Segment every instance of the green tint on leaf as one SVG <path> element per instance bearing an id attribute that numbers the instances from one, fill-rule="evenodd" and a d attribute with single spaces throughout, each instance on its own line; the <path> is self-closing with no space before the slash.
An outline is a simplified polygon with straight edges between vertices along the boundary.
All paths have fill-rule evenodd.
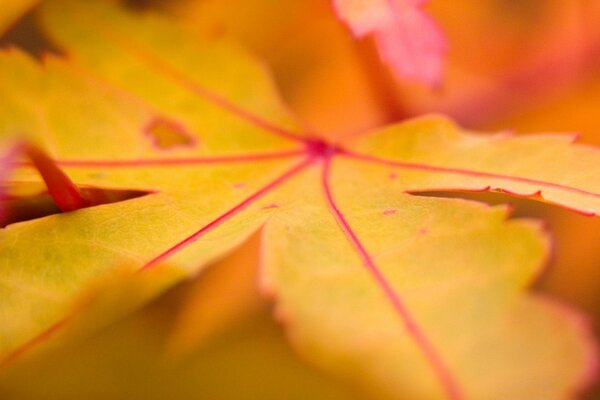
<path id="1" fill-rule="evenodd" d="M 301 362 L 286 344 L 283 333 L 269 317 L 265 309 L 226 329 L 217 337 L 186 353 L 184 359 L 174 360 L 165 353 L 165 344 L 174 328 L 174 317 L 185 310 L 188 295 L 212 273 L 213 265 L 206 273 L 167 292 L 130 316 L 101 330 L 85 340 L 70 340 L 58 348 L 21 363 L 0 376 L 0 396 L 4 399 L 37 400 L 41 398 L 67 400 L 85 399 L 94 400 L 117 399 L 137 400 L 192 399 L 196 398 L 250 400 L 262 399 L 319 400 L 348 400 L 352 398 L 347 389 Z M 207 293 L 196 305 L 210 307 L 213 300 L 209 282 Z M 236 289 L 225 281 L 221 289 Z M 31 384 L 31 376 L 35 376 L 35 384 Z"/>
<path id="2" fill-rule="evenodd" d="M 178 278 L 199 272 L 209 262 L 225 255 L 262 227 L 262 288 L 276 297 L 277 309 L 295 347 L 311 362 L 384 398 L 442 400 L 532 400 L 567 399 L 587 383 L 596 358 L 586 322 L 574 311 L 526 291 L 546 261 L 549 241 L 536 222 L 507 219 L 507 210 L 462 200 L 425 197 L 417 193 L 435 190 L 498 190 L 543 199 L 592 214 L 600 210 L 600 152 L 570 143 L 570 138 L 543 135 L 515 138 L 467 133 L 441 117 L 428 117 L 369 133 L 348 142 L 329 144 L 313 138 L 287 113 L 263 68 L 233 45 L 214 39 L 199 38 L 154 15 L 133 16 L 97 1 L 56 0 L 46 2 L 41 17 L 49 34 L 67 54 L 67 60 L 49 58 L 41 66 L 15 50 L 0 56 L 1 95 L 6 106 L 0 109 L 0 134 L 4 140 L 25 138 L 48 151 L 77 186 L 149 192 L 146 196 L 10 225 L 0 233 L 0 349 L 9 361 L 59 329 L 67 329 L 75 300 L 113 271 L 125 268 L 135 277 L 161 270 L 166 263 Z M 11 178 L 14 186 L 41 181 L 36 170 L 22 164 Z M 190 139 L 180 146 L 157 145 L 156 128 L 163 136 Z M 150 292 L 155 294 L 174 281 L 171 274 Z"/>

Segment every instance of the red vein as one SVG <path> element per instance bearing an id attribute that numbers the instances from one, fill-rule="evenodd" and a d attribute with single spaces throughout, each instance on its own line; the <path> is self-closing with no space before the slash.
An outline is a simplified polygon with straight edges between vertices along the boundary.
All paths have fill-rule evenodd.
<path id="1" fill-rule="evenodd" d="M 239 106 L 222 96 L 201 85 L 196 81 L 142 48 L 138 43 L 136 43 L 107 26 L 100 20 L 90 14 L 86 13 L 87 19 L 99 32 L 113 41 L 115 45 L 119 46 L 138 58 L 150 68 L 192 93 L 220 108 L 256 127 L 286 139 L 297 141 L 303 141 L 303 139 L 293 132 L 289 130 L 276 125 L 258 116 Z"/>
<path id="2" fill-rule="evenodd" d="M 237 163 L 287 158 L 306 154 L 306 150 L 292 150 L 277 152 L 248 154 L 207 157 L 178 158 L 166 159 L 116 160 L 55 160 L 58 165 L 66 167 L 104 167 L 108 168 L 162 166 L 166 167 L 205 164 L 214 164 Z M 27 163 L 18 163 L 19 166 L 31 166 Z"/>
<path id="3" fill-rule="evenodd" d="M 302 170 L 314 161 L 314 157 L 307 157 L 307 158 L 284 173 L 248 197 L 226 212 L 210 222 L 194 233 L 176 244 L 145 264 L 139 271 L 144 271 L 153 268 L 165 260 L 183 249 L 220 225 L 233 217 L 270 191 L 278 187 L 284 183 L 290 178 Z"/>
<path id="4" fill-rule="evenodd" d="M 203 235 L 214 229 L 237 214 L 270 191 L 280 186 L 293 176 L 301 171 L 314 161 L 315 157 L 308 157 L 301 162 L 297 164 L 244 200 L 196 232 L 167 250 L 144 265 L 139 271 L 149 270 L 195 241 Z M 24 354 L 53 336 L 58 332 L 72 319 L 73 315 L 68 316 L 58 321 L 42 332 L 0 360 L 0 366 L 4 366 L 13 362 Z"/>
<path id="5" fill-rule="evenodd" d="M 417 163 L 384 159 L 366 154 L 356 153 L 346 150 L 342 150 L 339 154 L 355 159 L 402 168 L 440 173 L 456 174 L 480 178 L 488 178 L 506 180 L 560 190 L 588 196 L 596 197 L 600 198 L 600 193 L 592 192 L 570 186 L 529 178 L 466 169 L 458 168 L 446 167 Z"/>
<path id="6" fill-rule="evenodd" d="M 8 354 L 7 356 L 0 360 L 0 366 L 5 366 L 13 362 L 19 358 L 33 348 L 37 346 L 45 341 L 54 335 L 62 329 L 66 323 L 70 320 L 72 316 L 68 316 L 64 318 L 53 324 L 43 332 L 37 335 L 16 349 Z"/>
<path id="7" fill-rule="evenodd" d="M 447 398 L 451 400 L 463 400 L 464 396 L 458 383 L 441 356 L 413 317 L 400 297 L 375 263 L 364 246 L 359 239 L 334 201 L 329 181 L 330 177 L 330 168 L 331 158 L 327 158 L 324 165 L 322 176 L 322 184 L 329 207 L 338 224 L 360 257 L 365 266 L 394 308 L 404 325 L 408 333 L 417 345 L 436 375 L 442 386 Z"/>

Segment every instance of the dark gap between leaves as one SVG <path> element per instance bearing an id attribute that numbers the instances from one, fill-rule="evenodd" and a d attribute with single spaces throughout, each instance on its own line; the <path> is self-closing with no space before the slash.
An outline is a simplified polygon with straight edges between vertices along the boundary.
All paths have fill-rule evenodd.
<path id="1" fill-rule="evenodd" d="M 23 50 L 39 60 L 43 54 L 49 54 L 62 55 L 61 51 L 54 45 L 44 33 L 39 24 L 36 18 L 34 9 L 16 21 L 4 34 L 0 36 L 0 48 L 17 47 Z"/>
<path id="2" fill-rule="evenodd" d="M 480 192 L 456 191 L 422 191 L 420 192 L 410 192 L 414 195 L 427 197 L 450 198 L 464 199 L 488 204 L 489 205 L 502 205 L 509 204 L 512 208 L 511 217 L 546 219 L 552 214 L 553 210 L 560 209 L 558 206 L 538 201 L 534 199 L 523 197 L 516 197 L 505 193 L 484 191 Z M 571 211 L 562 209 L 561 211 L 574 214 L 583 218 L 588 218 Z"/>
<path id="3" fill-rule="evenodd" d="M 0 222 L 0 227 L 3 228 L 11 224 L 33 220 L 56 214 L 62 213 L 47 191 L 43 192 L 18 196 L 8 196 L 7 198 L 0 200 L 0 206 L 2 209 L 3 218 Z M 82 195 L 88 200 L 89 204 L 86 208 L 119 202 L 144 196 L 150 193 L 143 191 L 105 189 L 91 188 L 79 188 Z"/>

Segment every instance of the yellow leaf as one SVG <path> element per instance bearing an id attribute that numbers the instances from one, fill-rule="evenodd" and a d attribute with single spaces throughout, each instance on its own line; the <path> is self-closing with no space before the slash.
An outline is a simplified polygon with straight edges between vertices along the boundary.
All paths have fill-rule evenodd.
<path id="1" fill-rule="evenodd" d="M 292 341 L 308 360 L 385 398 L 473 400 L 533 400 L 566 399 L 586 384 L 596 357 L 586 324 L 577 313 L 525 291 L 540 271 L 548 252 L 547 239 L 535 222 L 505 219 L 507 211 L 461 200 L 423 197 L 417 193 L 435 190 L 501 190 L 521 196 L 531 196 L 590 214 L 600 212 L 600 154 L 597 149 L 571 144 L 571 137 L 552 135 L 517 137 L 467 133 L 441 117 L 427 117 L 365 134 L 348 142 L 330 143 L 316 137 L 287 113 L 264 69 L 232 44 L 198 37 L 151 14 L 136 17 L 97 1 L 55 0 L 46 3 L 42 15 L 47 30 L 68 55 L 68 61 L 48 58 L 42 67 L 18 52 L 1 54 L 0 72 L 15 78 L 0 83 L 5 106 L 0 112 L 0 134 L 5 138 L 24 137 L 49 150 L 77 186 L 146 191 L 146 196 L 10 225 L 0 234 L 0 324 L 0 350 L 10 357 L 59 327 L 75 298 L 118 267 L 127 265 L 132 274 L 150 274 L 165 264 L 185 275 L 197 273 L 208 263 L 226 254 L 263 226 L 261 279 L 266 290 L 277 296 L 278 316 L 285 322 Z M 14 185 L 41 181 L 33 169 L 23 164 L 13 176 Z M 163 141 L 156 135 L 190 140 Z"/>
<path id="2" fill-rule="evenodd" d="M 443 399 L 532 399 L 567 398 L 573 388 L 569 383 L 585 372 L 587 367 L 573 369 L 574 365 L 589 365 L 588 344 L 578 342 L 585 326 L 556 304 L 523 296 L 524 289 L 535 279 L 545 260 L 547 245 L 538 226 L 529 221 L 506 221 L 506 210 L 458 200 L 418 197 L 404 193 L 407 189 L 404 171 L 387 168 L 341 159 L 334 161 L 326 181 L 331 199 L 321 193 L 320 171 L 316 170 L 289 195 L 293 197 L 303 193 L 306 200 L 290 211 L 273 216 L 267 225 L 264 238 L 265 270 L 263 286 L 277 298 L 278 314 L 289 327 L 293 343 L 309 358 L 353 381 L 368 379 L 371 385 L 385 398 Z M 398 135 L 410 134 L 400 129 Z"/>

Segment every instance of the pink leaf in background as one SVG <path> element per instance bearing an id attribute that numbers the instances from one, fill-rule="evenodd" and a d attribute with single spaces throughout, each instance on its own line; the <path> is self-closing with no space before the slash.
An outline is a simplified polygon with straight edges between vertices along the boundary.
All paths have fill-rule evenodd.
<path id="1" fill-rule="evenodd" d="M 431 86 L 440 84 L 444 64 L 443 60 L 446 50 L 446 40 L 440 29 L 433 19 L 421 9 L 426 0 L 334 0 L 334 5 L 339 18 L 346 22 L 355 36 L 359 38 L 373 33 L 381 59 L 391 67 L 397 77 L 419 81 Z"/>

